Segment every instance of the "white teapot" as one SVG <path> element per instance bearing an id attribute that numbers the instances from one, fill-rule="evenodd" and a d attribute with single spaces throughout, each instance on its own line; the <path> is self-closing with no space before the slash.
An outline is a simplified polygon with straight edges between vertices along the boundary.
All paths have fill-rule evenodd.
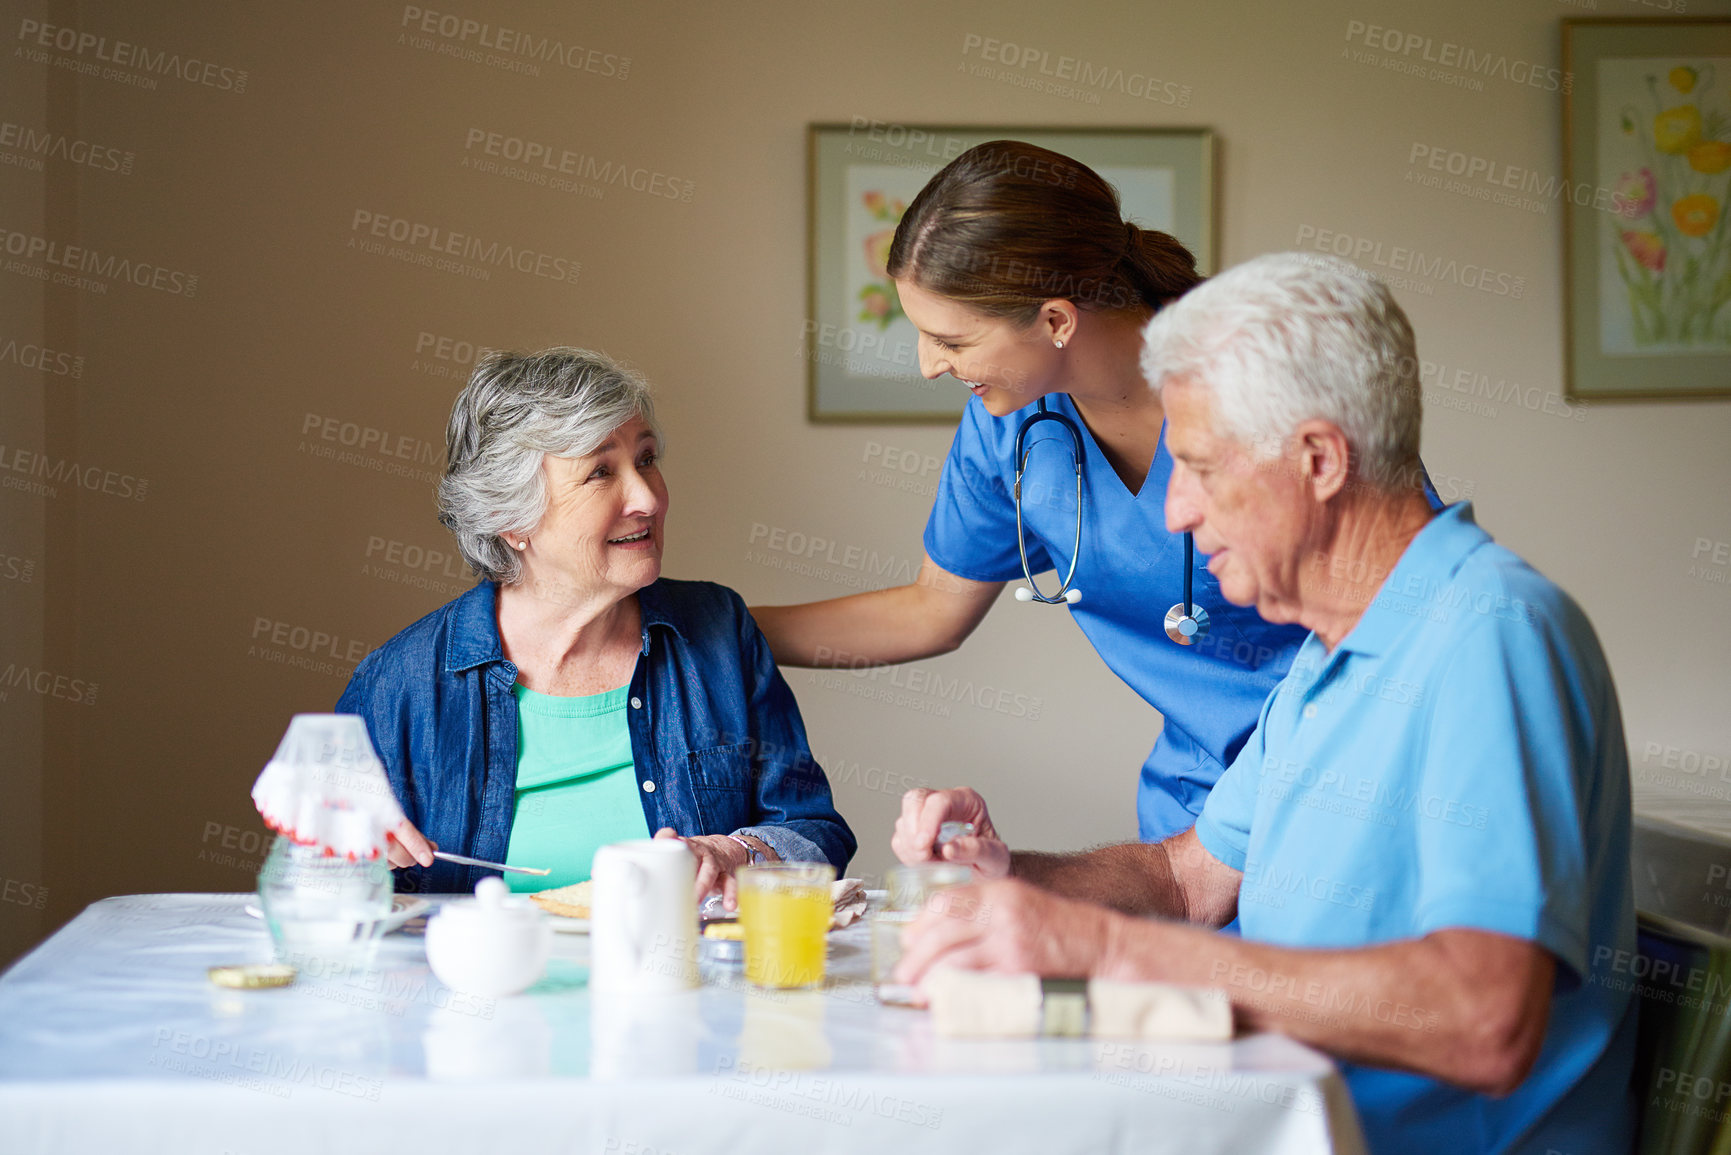
<path id="1" fill-rule="evenodd" d="M 539 909 L 526 900 L 512 898 L 504 881 L 490 875 L 477 883 L 475 899 L 448 900 L 426 926 L 425 945 L 428 961 L 435 975 L 449 987 L 488 998 L 514 995 L 530 987 L 543 975 L 552 948 L 553 930 Z"/>

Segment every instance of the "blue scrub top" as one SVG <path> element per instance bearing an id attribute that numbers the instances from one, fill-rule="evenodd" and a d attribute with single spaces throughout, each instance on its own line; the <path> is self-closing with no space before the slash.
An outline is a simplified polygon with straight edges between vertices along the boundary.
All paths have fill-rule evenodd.
<path id="1" fill-rule="evenodd" d="M 1221 772 L 1242 747 L 1273 687 L 1283 678 L 1306 631 L 1296 625 L 1269 625 L 1250 607 L 1237 607 L 1225 601 L 1200 552 L 1195 555 L 1193 600 L 1211 616 L 1209 637 L 1187 648 L 1170 641 L 1163 628 L 1166 611 L 1183 597 L 1184 539 L 1165 529 L 1164 502 L 1173 464 L 1162 436 L 1141 492 L 1130 494 L 1066 394 L 1051 394 L 1047 406 L 1076 422 L 1084 448 L 1084 518 L 1074 584 L 1084 597 L 1069 610 L 1109 668 L 1164 717 L 1164 726 L 1142 770 L 1137 802 L 1140 838 L 1152 842 L 1189 829 Z M 925 551 L 943 570 L 974 581 L 1022 580 L 1013 501 L 1015 437 L 1022 422 L 1036 411 L 1032 405 L 1003 418 L 992 417 L 978 398 L 970 398 L 948 457 L 924 536 Z M 1068 571 L 1075 534 L 1075 486 L 1071 439 L 1058 422 L 1044 421 L 1032 428 L 1023 448 L 1032 447 L 1023 484 L 1023 517 L 1031 572 Z M 1034 607 L 1021 612 L 1057 612 L 1051 607 Z M 1048 577 L 1042 587 L 1049 593 L 1057 583 Z"/>
<path id="2" fill-rule="evenodd" d="M 1625 1152 L 1632 1149 L 1634 1116 L 1628 1092 L 1637 1014 L 1623 967 L 1635 952 L 1629 770 L 1617 696 L 1605 658 L 1590 624 L 1572 599 L 1475 525 L 1469 504 L 1456 504 L 1437 515 L 1413 540 L 1365 614 L 1332 652 L 1310 637 L 1243 751 L 1218 782 L 1196 827 L 1200 842 L 1219 860 L 1243 873 L 1237 914 L 1244 938 L 1292 948 L 1347 949 L 1410 939 L 1453 927 L 1482 930 L 1532 941 L 1556 957 L 1557 971 L 1542 1052 L 1527 1079 L 1507 1097 L 1491 1098 L 1412 1073 L 1348 1064 L 1342 1068 L 1373 1152 Z M 1393 998 L 1370 1005 L 1356 992 L 1317 983 L 1284 992 L 1296 1012 L 1357 1013 L 1422 1033 L 1444 1012 Z"/>

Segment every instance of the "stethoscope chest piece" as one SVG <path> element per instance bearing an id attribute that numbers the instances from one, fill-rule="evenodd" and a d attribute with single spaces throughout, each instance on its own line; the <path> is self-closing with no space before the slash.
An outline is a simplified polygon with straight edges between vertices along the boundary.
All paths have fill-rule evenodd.
<path id="1" fill-rule="evenodd" d="M 1184 600 L 1172 606 L 1165 615 L 1164 624 L 1166 635 L 1175 643 L 1188 646 L 1207 636 L 1209 629 L 1209 616 L 1206 610 L 1193 601 L 1194 549 L 1193 534 L 1186 532 L 1185 540 L 1183 588 Z"/>
<path id="2" fill-rule="evenodd" d="M 1165 632 L 1172 641 L 1181 645 L 1190 645 L 1209 634 L 1209 615 L 1203 607 L 1192 604 L 1188 606 L 1183 602 L 1173 605 L 1168 611 L 1164 620 Z"/>

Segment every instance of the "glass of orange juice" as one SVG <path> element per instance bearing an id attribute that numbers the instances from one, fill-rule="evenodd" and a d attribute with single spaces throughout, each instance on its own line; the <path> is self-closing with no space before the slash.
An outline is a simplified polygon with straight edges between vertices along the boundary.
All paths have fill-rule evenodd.
<path id="1" fill-rule="evenodd" d="M 739 915 L 745 938 L 745 977 L 755 986 L 782 989 L 807 988 L 821 985 L 825 973 L 826 935 L 833 913 L 832 888 L 837 871 L 829 863 L 770 863 L 742 868 L 737 875 Z"/>

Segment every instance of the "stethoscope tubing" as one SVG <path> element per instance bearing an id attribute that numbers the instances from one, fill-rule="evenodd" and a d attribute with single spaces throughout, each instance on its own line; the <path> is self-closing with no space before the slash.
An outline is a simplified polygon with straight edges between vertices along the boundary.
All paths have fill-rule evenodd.
<path id="1" fill-rule="evenodd" d="M 1067 415 L 1050 411 L 1043 396 L 1038 402 L 1038 411 L 1021 422 L 1014 444 L 1016 470 L 1013 491 L 1018 550 L 1027 586 L 1018 592 L 1018 599 L 1046 604 L 1073 604 L 1081 599 L 1081 591 L 1072 585 L 1079 558 L 1082 527 L 1085 448 L 1079 428 Z M 1049 595 L 1040 590 L 1034 579 L 1027 553 L 1022 507 L 1022 482 L 1032 447 L 1026 444 L 1029 432 L 1041 421 L 1055 421 L 1064 429 L 1070 439 L 1076 487 L 1076 508 L 1075 531 L 1068 569 L 1056 593 Z M 1208 633 L 1208 615 L 1193 600 L 1194 556 L 1194 536 L 1186 531 L 1183 585 L 1183 601 L 1168 611 L 1165 624 L 1168 636 L 1180 645 L 1190 645 Z"/>
<path id="2" fill-rule="evenodd" d="M 1080 597 L 1068 598 L 1079 557 L 1082 526 L 1083 465 L 1084 452 L 1079 429 L 1068 416 L 1050 411 L 1043 397 L 1038 402 L 1039 411 L 1022 422 L 1018 429 L 1015 445 L 1016 469 L 1013 493 L 1018 549 L 1031 600 L 1045 604 L 1072 603 Z M 1057 592 L 1049 596 L 1040 591 L 1033 578 L 1026 550 L 1022 510 L 1022 482 L 1031 446 L 1025 447 L 1026 436 L 1035 424 L 1048 420 L 1058 422 L 1066 431 L 1071 439 L 1076 491 L 1077 512 L 1074 538 L 1068 570 Z"/>

